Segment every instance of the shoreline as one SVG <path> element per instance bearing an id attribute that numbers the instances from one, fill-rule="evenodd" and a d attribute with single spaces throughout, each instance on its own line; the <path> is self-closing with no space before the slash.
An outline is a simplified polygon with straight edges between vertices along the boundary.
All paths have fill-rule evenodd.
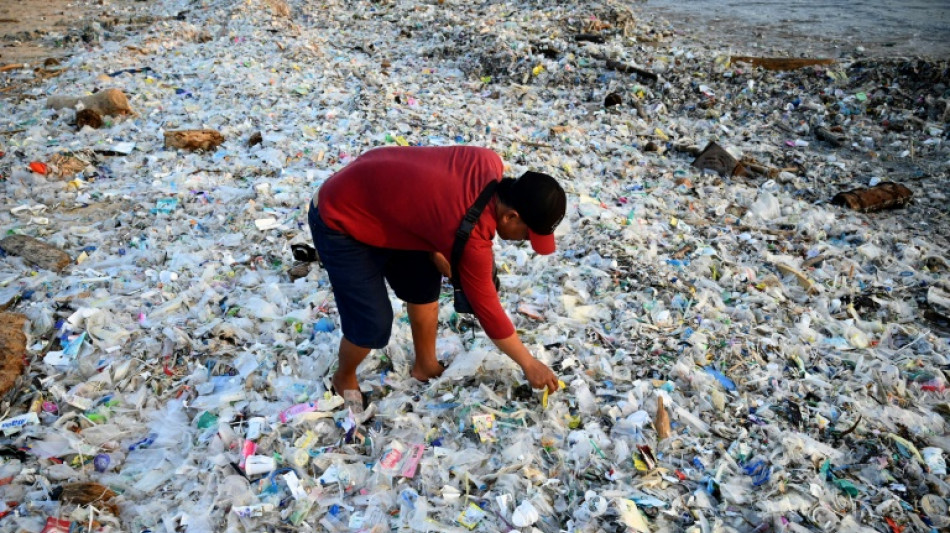
<path id="1" fill-rule="evenodd" d="M 688 33 L 692 44 L 718 47 L 742 55 L 769 55 L 785 57 L 822 57 L 840 59 L 918 58 L 933 61 L 950 60 L 950 33 L 937 20 L 950 21 L 950 5 L 934 6 L 923 0 L 912 5 L 891 6 L 875 0 L 815 5 L 804 2 L 783 3 L 763 1 L 745 5 L 724 0 L 707 0 L 672 6 L 668 0 L 646 0 L 641 7 L 672 23 L 685 38 Z M 928 30 L 917 26 L 930 24 L 938 35 L 926 35 Z M 928 10 L 932 12 L 930 19 L 922 13 Z"/>

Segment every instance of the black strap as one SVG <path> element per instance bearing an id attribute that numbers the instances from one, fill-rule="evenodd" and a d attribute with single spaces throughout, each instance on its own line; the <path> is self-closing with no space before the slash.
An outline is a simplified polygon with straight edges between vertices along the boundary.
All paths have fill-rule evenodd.
<path id="1" fill-rule="evenodd" d="M 498 181 L 492 181 L 487 184 L 471 207 L 467 211 L 456 233 L 451 254 L 451 280 L 453 285 L 457 288 L 461 288 L 457 266 L 460 264 L 462 253 L 472 231 L 498 185 Z"/>

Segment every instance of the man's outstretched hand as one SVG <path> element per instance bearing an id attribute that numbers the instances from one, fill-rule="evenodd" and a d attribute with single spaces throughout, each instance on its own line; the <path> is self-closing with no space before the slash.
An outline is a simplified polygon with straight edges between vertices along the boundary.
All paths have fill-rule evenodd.
<path id="1" fill-rule="evenodd" d="M 525 376 L 532 387 L 536 389 L 542 389 L 546 388 L 551 392 L 557 391 L 559 387 L 558 378 L 548 366 L 536 359 L 533 359 L 523 367 Z"/>
<path id="2" fill-rule="evenodd" d="M 508 338 L 498 339 L 492 339 L 492 342 L 522 368 L 526 378 L 534 389 L 542 389 L 547 388 L 550 393 L 559 390 L 559 383 L 557 378 L 550 368 L 532 355 L 523 344 L 515 331 Z"/>

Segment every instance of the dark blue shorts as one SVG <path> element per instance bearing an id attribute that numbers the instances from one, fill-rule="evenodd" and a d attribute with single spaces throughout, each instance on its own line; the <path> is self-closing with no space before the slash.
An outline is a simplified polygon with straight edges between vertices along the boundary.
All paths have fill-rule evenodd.
<path id="1" fill-rule="evenodd" d="M 363 348 L 378 349 L 386 346 L 390 338 L 393 320 L 393 310 L 384 281 L 388 283 L 398 298 L 411 304 L 425 304 L 437 301 L 440 294 L 442 276 L 431 260 L 429 252 L 386 249 L 368 245 L 326 226 L 319 215 L 318 209 L 311 204 L 308 220 L 315 246 L 331 283 L 340 317 L 344 337 L 352 343 Z"/>

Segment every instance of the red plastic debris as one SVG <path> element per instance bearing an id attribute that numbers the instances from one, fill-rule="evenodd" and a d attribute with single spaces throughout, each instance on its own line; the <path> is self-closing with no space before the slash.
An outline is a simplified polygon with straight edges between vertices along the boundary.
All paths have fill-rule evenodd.
<path id="1" fill-rule="evenodd" d="M 69 533 L 71 524 L 70 520 L 65 520 L 49 517 L 47 519 L 46 525 L 41 533 Z"/>
<path id="2" fill-rule="evenodd" d="M 894 520 L 889 517 L 885 517 L 885 519 L 887 523 L 890 527 L 893 533 L 902 533 L 904 527 L 898 525 Z"/>
<path id="3" fill-rule="evenodd" d="M 48 175 L 48 166 L 42 162 L 34 161 L 29 164 L 30 170 L 36 173 L 43 175 Z"/>
<path id="4" fill-rule="evenodd" d="M 922 384 L 920 388 L 924 391 L 943 393 L 946 389 L 946 385 L 941 381 L 937 379 L 932 379 Z"/>

